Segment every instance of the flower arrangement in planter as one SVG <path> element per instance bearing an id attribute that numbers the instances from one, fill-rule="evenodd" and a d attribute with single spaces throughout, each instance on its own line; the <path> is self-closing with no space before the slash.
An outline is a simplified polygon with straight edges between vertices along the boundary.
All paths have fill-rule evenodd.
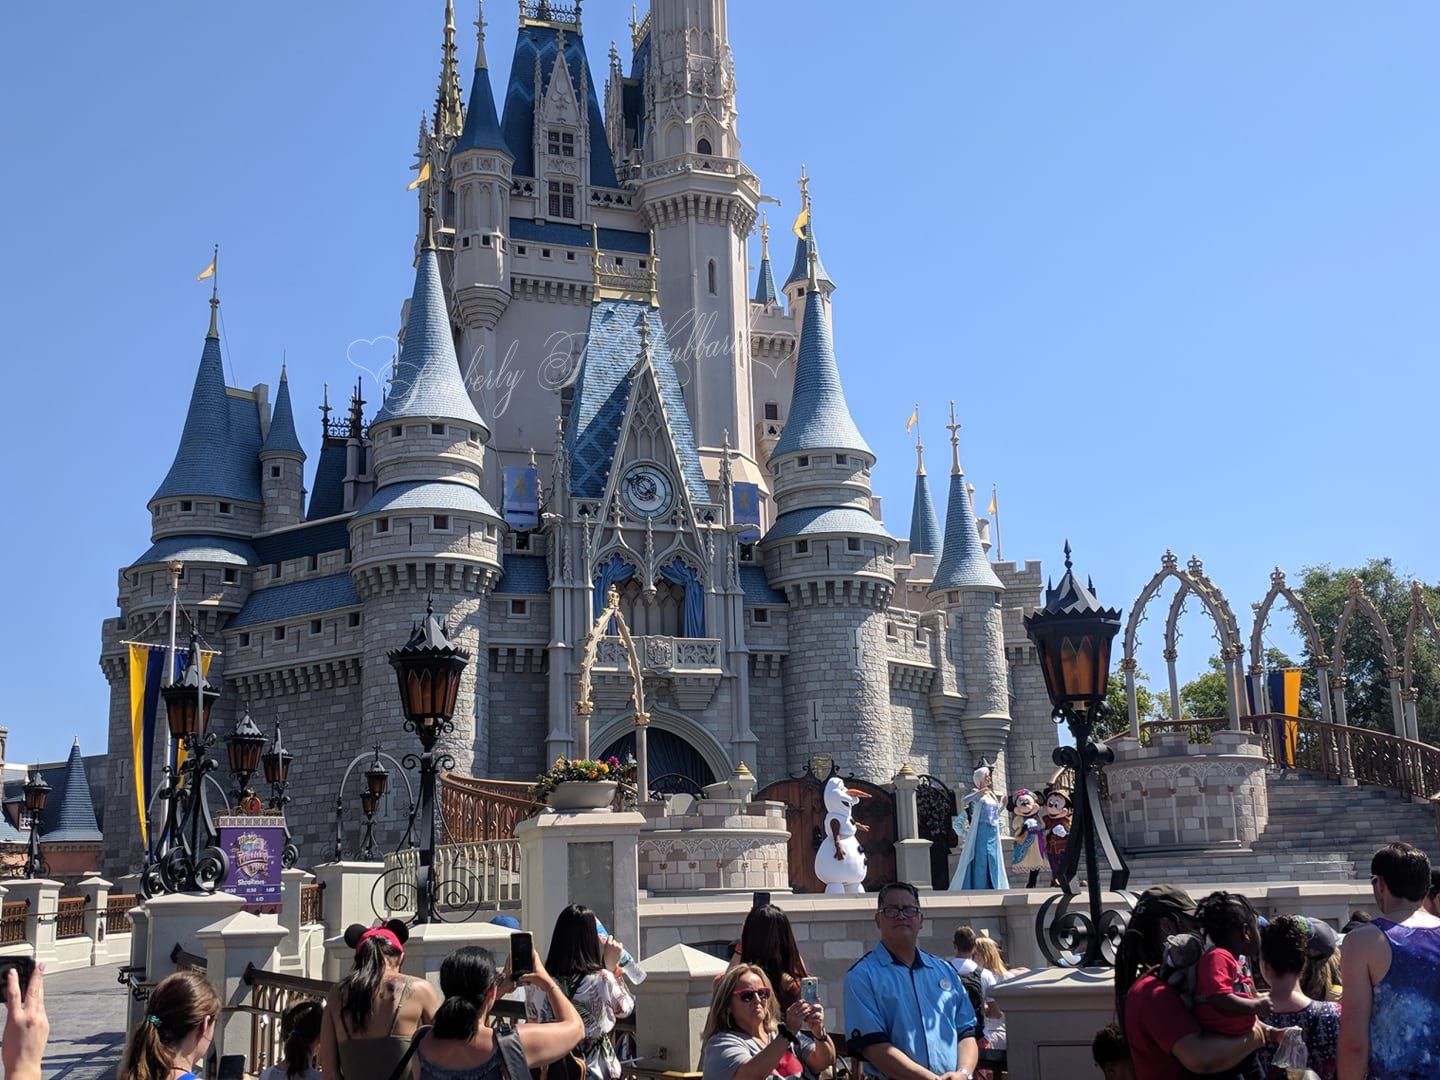
<path id="1" fill-rule="evenodd" d="M 632 760 L 622 761 L 613 755 L 604 760 L 557 758 L 551 767 L 537 776 L 529 791 L 532 798 L 553 804 L 552 796 L 564 785 L 605 785 L 618 794 L 622 805 L 631 806 L 636 802 L 636 763 Z M 612 801 L 607 797 L 606 804 Z"/>

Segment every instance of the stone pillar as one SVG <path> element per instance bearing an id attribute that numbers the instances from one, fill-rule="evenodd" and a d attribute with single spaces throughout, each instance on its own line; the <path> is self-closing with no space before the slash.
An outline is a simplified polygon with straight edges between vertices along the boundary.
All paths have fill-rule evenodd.
<path id="1" fill-rule="evenodd" d="M 1351 763 L 1350 748 L 1347 728 L 1348 720 L 1345 696 L 1345 689 L 1348 684 L 1348 678 L 1340 674 L 1331 675 L 1332 702 L 1334 710 L 1335 733 L 1337 740 L 1336 752 L 1338 756 L 1337 764 L 1341 785 L 1346 786 L 1357 786 Z"/>
<path id="2" fill-rule="evenodd" d="M 157 983 L 178 968 L 170 956 L 176 945 L 189 953 L 202 954 L 205 949 L 197 935 L 200 929 L 242 911 L 244 900 L 228 893 L 218 892 L 213 894 L 175 894 L 159 896 L 144 902 L 130 913 L 133 926 L 130 963 L 143 970 L 145 982 Z M 133 996 L 129 999 L 127 1030 L 132 1030 L 144 1016 L 144 1003 L 136 1001 Z"/>
<path id="3" fill-rule="evenodd" d="M 591 811 L 548 811 L 518 824 L 514 830 L 521 849 L 521 923 L 534 932 L 536 949 L 548 948 L 548 937 L 561 910 L 572 902 L 587 904 L 623 944 L 638 944 L 638 836 L 646 818 L 638 812 Z"/>
<path id="4" fill-rule="evenodd" d="M 896 795 L 897 839 L 895 844 L 897 880 L 913 883 L 917 889 L 932 889 L 930 861 L 931 841 L 919 837 L 917 793 L 920 778 L 906 762 L 893 778 Z"/>
<path id="5" fill-rule="evenodd" d="M 406 944 L 402 968 L 407 974 L 428 979 L 439 991 L 439 975 L 441 964 L 452 953 L 463 946 L 476 945 L 486 948 L 492 955 L 497 971 L 503 968 L 509 955 L 511 930 L 485 921 L 475 921 L 466 923 L 428 923 L 414 927 Z M 540 948 L 537 934 L 536 949 Z"/>
<path id="6" fill-rule="evenodd" d="M 996 985 L 993 998 L 1006 1015 L 1008 1074 L 1017 1077 L 1088 1076 L 1095 1072 L 1090 1051 L 1094 1033 L 1114 1018 L 1114 974 L 1108 969 L 1083 969 L 1043 968 Z"/>
<path id="7" fill-rule="evenodd" d="M 1122 670 L 1124 670 L 1130 735 L 1137 740 L 1140 736 L 1136 678 L 1137 660 L 1132 656 L 1125 656 L 1122 661 Z"/>
<path id="8" fill-rule="evenodd" d="M 55 942 L 60 882 L 42 878 L 12 880 L 8 887 L 10 901 L 24 901 L 28 903 L 25 927 L 26 941 L 37 964 L 54 965 L 58 958 Z"/>
<path id="9" fill-rule="evenodd" d="M 278 958 L 278 945 L 287 933 L 273 915 L 257 915 L 241 910 L 196 930 L 195 935 L 207 959 L 206 975 L 222 1001 L 222 1012 L 216 1026 L 213 1052 L 218 1058 L 230 1054 L 244 1055 L 248 1060 L 251 1041 L 252 1017 L 249 1013 L 232 1011 L 238 1006 L 249 1004 L 253 989 L 245 983 L 244 978 L 248 966 L 275 971 Z"/>
<path id="10" fill-rule="evenodd" d="M 727 968 L 725 962 L 682 944 L 662 950 L 643 961 L 648 978 L 634 989 L 637 1015 L 645 1019 L 636 1032 L 638 1053 L 655 1067 L 669 1071 L 684 1072 L 697 1068 L 702 1044 L 701 1034 L 708 1012 L 715 977 Z"/>
<path id="11" fill-rule="evenodd" d="M 323 978 L 334 981 L 349 970 L 354 953 L 343 944 L 343 933 L 350 924 L 359 923 L 369 926 L 378 919 L 372 903 L 372 896 L 384 871 L 384 864 L 354 861 L 321 863 L 313 868 L 313 873 L 324 889 L 324 937 Z"/>
<path id="12" fill-rule="evenodd" d="M 106 964 L 111 960 L 106 944 L 106 913 L 109 891 L 112 883 L 102 878 L 97 874 L 80 882 L 80 887 L 86 899 L 84 918 L 85 935 L 92 941 L 92 965 Z"/>
<path id="13" fill-rule="evenodd" d="M 279 924 L 286 932 L 286 937 L 281 944 L 277 970 L 292 974 L 302 974 L 305 967 L 301 912 L 301 885 L 314 880 L 315 874 L 296 868 L 281 870 L 282 886 L 282 906 L 278 918 Z"/>

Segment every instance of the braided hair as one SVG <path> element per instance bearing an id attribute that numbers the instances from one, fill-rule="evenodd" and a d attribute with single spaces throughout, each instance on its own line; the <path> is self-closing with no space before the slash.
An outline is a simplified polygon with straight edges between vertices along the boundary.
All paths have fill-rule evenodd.
<path id="1" fill-rule="evenodd" d="M 1223 946 L 1226 941 L 1232 940 L 1234 934 L 1247 935 L 1256 921 L 1256 914 L 1248 899 L 1244 895 L 1217 890 L 1205 897 L 1197 906 L 1196 917 L 1205 933 L 1215 944 Z"/>

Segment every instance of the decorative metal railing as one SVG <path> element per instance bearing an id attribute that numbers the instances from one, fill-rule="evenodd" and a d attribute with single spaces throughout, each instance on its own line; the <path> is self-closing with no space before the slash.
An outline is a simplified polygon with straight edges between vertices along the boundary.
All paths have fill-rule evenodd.
<path id="1" fill-rule="evenodd" d="M 5 901 L 0 908 L 0 944 L 8 944 L 26 941 L 26 922 L 29 904 L 28 900 Z"/>
<path id="2" fill-rule="evenodd" d="M 84 912 L 88 902 L 87 897 L 81 897 L 67 897 L 58 899 L 56 921 L 56 937 L 60 939 L 85 937 Z"/>
<path id="3" fill-rule="evenodd" d="M 501 840 L 513 837 L 515 825 L 539 812 L 544 805 L 528 795 L 529 786 L 525 783 L 461 777 L 448 772 L 440 776 L 439 805 L 445 828 L 451 838 L 458 842 Z"/>
<path id="4" fill-rule="evenodd" d="M 503 906 L 518 906 L 521 897 L 519 843 L 511 838 L 440 845 L 435 849 L 433 876 L 437 883 L 437 909 L 497 910 Z M 414 883 L 419 864 L 419 849 L 408 848 L 385 854 L 383 909 L 393 915 L 413 914 L 415 904 Z M 376 902 L 376 909 L 381 911 L 382 903 Z"/>
<path id="5" fill-rule="evenodd" d="M 137 904 L 137 894 L 110 894 L 107 899 L 107 905 L 105 915 L 105 928 L 107 935 L 133 932 L 133 927 L 128 912 Z"/>
<path id="6" fill-rule="evenodd" d="M 309 925 L 323 922 L 323 883 L 306 883 L 301 885 L 300 899 L 301 917 L 301 925 Z"/>
<path id="7" fill-rule="evenodd" d="M 250 1051 L 247 1072 L 257 1074 L 283 1060 L 284 1041 L 281 1035 L 281 1018 L 288 1009 L 303 1001 L 323 1001 L 333 984 L 323 980 L 314 980 L 271 972 L 251 966 L 245 971 L 244 982 L 251 987 L 250 1002 L 235 1010 L 249 1013 L 251 1017 Z"/>

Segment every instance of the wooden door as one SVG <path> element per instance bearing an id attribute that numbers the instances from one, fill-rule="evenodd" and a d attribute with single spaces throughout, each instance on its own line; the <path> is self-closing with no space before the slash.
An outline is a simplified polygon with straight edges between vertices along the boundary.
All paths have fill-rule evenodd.
<path id="1" fill-rule="evenodd" d="M 790 833 L 788 845 L 790 884 L 795 893 L 824 893 L 825 886 L 814 873 L 814 861 L 824 837 L 824 824 L 827 813 L 823 801 L 823 782 L 811 772 L 798 777 L 773 782 L 752 797 L 757 800 L 781 802 L 786 806 L 787 826 Z M 871 797 L 862 800 L 853 812 L 854 821 L 868 827 L 857 834 L 867 860 L 866 891 L 872 891 L 894 879 L 896 826 L 893 795 L 883 787 L 847 777 L 846 786 L 864 792 Z"/>

